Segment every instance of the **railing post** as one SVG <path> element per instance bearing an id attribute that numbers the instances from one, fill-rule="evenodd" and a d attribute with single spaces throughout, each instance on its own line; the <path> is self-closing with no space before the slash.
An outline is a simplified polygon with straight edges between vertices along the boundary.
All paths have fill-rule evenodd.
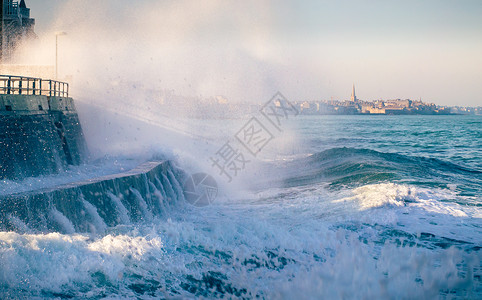
<path id="1" fill-rule="evenodd" d="M 36 81 L 34 78 L 32 89 L 32 94 L 35 95 L 36 95 Z"/>
<path id="2" fill-rule="evenodd" d="M 7 94 L 10 94 L 11 92 L 11 76 L 8 77 L 7 90 Z"/>

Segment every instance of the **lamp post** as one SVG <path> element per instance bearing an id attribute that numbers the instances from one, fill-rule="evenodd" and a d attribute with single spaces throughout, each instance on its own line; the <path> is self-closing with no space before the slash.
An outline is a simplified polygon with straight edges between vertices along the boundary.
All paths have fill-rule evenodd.
<path id="1" fill-rule="evenodd" d="M 58 36 L 67 35 L 67 33 L 65 32 L 56 32 L 55 34 L 56 40 L 55 57 L 55 80 L 58 80 Z"/>

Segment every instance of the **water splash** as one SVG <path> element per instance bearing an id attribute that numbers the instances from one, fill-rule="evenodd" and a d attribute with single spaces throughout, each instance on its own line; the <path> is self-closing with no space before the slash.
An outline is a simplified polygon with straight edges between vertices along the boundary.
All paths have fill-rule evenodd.
<path id="1" fill-rule="evenodd" d="M 177 196 L 173 188 L 171 183 L 165 174 L 161 174 L 161 178 L 162 182 L 163 183 L 159 182 L 164 188 L 166 192 L 167 197 L 169 198 L 172 203 L 174 203 L 177 198 Z M 158 180 L 158 178 L 155 179 Z"/>
<path id="2" fill-rule="evenodd" d="M 108 197 L 110 198 L 115 206 L 116 211 L 118 215 L 117 214 L 118 223 L 123 224 L 130 224 L 130 220 L 128 211 L 124 205 L 119 197 L 115 195 L 111 192 L 107 192 Z"/>
<path id="3" fill-rule="evenodd" d="M 72 234 L 76 232 L 75 228 L 71 221 L 59 211 L 54 207 L 52 207 L 49 212 L 49 218 L 53 223 L 57 224 L 60 230 L 59 231 L 66 234 Z"/>
<path id="4" fill-rule="evenodd" d="M 146 202 L 139 191 L 132 187 L 129 189 L 134 196 L 134 198 L 139 209 L 142 215 L 142 218 L 147 221 L 152 220 L 153 216 Z"/>
<path id="5" fill-rule="evenodd" d="M 97 234 L 101 234 L 105 232 L 107 228 L 107 226 L 99 214 L 96 207 L 84 199 L 84 195 L 80 194 L 80 199 L 86 211 L 86 218 L 87 216 L 92 226 L 89 226 L 91 234 L 92 233 Z"/>
<path id="6" fill-rule="evenodd" d="M 159 214 L 162 215 L 167 215 L 167 211 L 168 207 L 165 198 L 158 188 L 157 188 L 153 182 L 149 181 L 149 185 L 151 192 L 153 195 L 152 199 L 153 201 L 153 206 L 158 208 L 157 209 Z"/>
<path id="7" fill-rule="evenodd" d="M 10 224 L 15 230 L 16 231 L 20 233 L 25 233 L 32 232 L 30 228 L 21 220 L 17 217 L 9 213 L 7 218 Z"/>
<path id="8" fill-rule="evenodd" d="M 169 180 L 172 185 L 170 186 L 172 187 L 178 201 L 184 201 L 184 195 L 183 190 L 179 182 L 170 169 L 167 171 L 167 175 Z"/>
<path id="9" fill-rule="evenodd" d="M 157 184 L 156 187 L 159 187 L 159 190 L 162 195 L 163 198 L 167 200 L 168 200 L 169 195 L 167 194 L 166 189 L 161 181 L 157 175 L 156 175 L 154 179 L 155 179 L 155 184 Z"/>

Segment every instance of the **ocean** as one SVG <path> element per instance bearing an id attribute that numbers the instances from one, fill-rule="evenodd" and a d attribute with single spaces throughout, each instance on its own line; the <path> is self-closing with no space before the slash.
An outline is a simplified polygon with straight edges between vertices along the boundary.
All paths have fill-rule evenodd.
<path id="1" fill-rule="evenodd" d="M 200 207 L 189 204 L 182 193 L 175 195 L 175 201 L 166 204 L 163 213 L 146 221 L 106 228 L 96 233 L 16 232 L 0 232 L 0 298 L 99 298 L 178 299 L 203 298 L 317 299 L 482 299 L 482 116 L 297 116 L 289 120 L 284 130 L 272 134 L 272 142 L 254 156 L 238 176 L 229 181 L 209 160 L 226 141 L 235 141 L 237 131 L 249 120 L 197 120 L 193 137 L 196 147 L 209 143 L 208 151 L 190 155 L 180 151 L 172 158 L 179 168 L 189 172 L 206 172 L 216 179 L 220 191 L 210 205 Z M 135 153 L 129 157 L 105 158 L 103 162 L 67 170 L 70 174 L 93 169 L 100 174 L 111 168 L 111 162 L 125 161 L 130 167 L 133 160 L 144 160 L 145 153 L 136 157 Z M 5 182 L 0 186 L 5 190 L 18 188 L 19 183 Z M 52 177 L 58 181 L 62 174 Z"/>

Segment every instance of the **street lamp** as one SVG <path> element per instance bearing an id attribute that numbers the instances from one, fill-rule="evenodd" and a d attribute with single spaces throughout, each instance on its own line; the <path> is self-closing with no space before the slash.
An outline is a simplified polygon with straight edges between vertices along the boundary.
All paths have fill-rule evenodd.
<path id="1" fill-rule="evenodd" d="M 67 35 L 67 33 L 65 32 L 56 32 L 55 35 L 56 39 L 55 60 L 55 80 L 58 80 L 58 36 Z"/>

